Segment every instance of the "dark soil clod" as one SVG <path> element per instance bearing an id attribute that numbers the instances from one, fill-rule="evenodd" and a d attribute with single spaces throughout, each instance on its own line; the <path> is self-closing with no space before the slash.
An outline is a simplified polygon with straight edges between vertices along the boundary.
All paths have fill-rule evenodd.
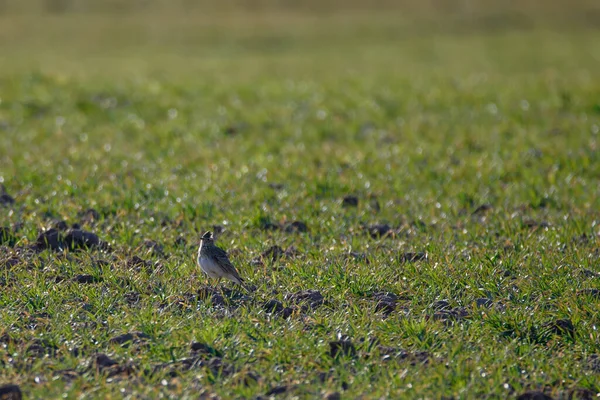
<path id="1" fill-rule="evenodd" d="M 93 248 L 99 246 L 100 242 L 99 237 L 95 234 L 91 232 L 86 231 L 79 229 L 69 229 L 64 237 L 64 241 L 68 248 L 72 250 Z"/>
<path id="2" fill-rule="evenodd" d="M 286 319 L 293 315 L 294 313 L 297 309 L 293 307 L 285 307 L 281 312 L 280 314 L 282 318 Z"/>
<path id="3" fill-rule="evenodd" d="M 2 333 L 4 334 L 0 335 L 0 345 L 3 345 L 1 347 L 17 343 L 17 340 L 13 339 L 8 333 Z"/>
<path id="4" fill-rule="evenodd" d="M 586 361 L 586 365 L 587 369 L 596 373 L 600 373 L 600 355 L 596 354 L 593 354 L 588 357 Z"/>
<path id="5" fill-rule="evenodd" d="M 82 225 L 85 224 L 92 224 L 96 222 L 100 219 L 100 214 L 95 209 L 91 208 L 83 212 L 80 216 L 80 221 Z"/>
<path id="6" fill-rule="evenodd" d="M 90 284 L 97 283 L 103 281 L 98 277 L 93 275 L 87 274 L 78 274 L 80 275 L 76 275 L 73 279 L 74 282 L 81 284 Z"/>
<path id="7" fill-rule="evenodd" d="M 193 357 L 203 356 L 218 357 L 223 357 L 222 352 L 207 344 L 199 342 L 192 342 L 190 346 L 190 352 Z"/>
<path id="8" fill-rule="evenodd" d="M 264 265 L 265 261 L 273 263 L 277 261 L 283 257 L 289 258 L 293 258 L 297 256 L 298 252 L 294 246 L 291 246 L 284 250 L 279 246 L 275 245 L 270 247 L 266 250 L 259 256 L 254 258 L 250 263 L 255 266 L 260 266 Z"/>
<path id="9" fill-rule="evenodd" d="M 283 311 L 284 307 L 282 303 L 280 301 L 272 299 L 268 301 L 263 305 L 263 309 L 268 313 L 279 313 Z"/>
<path id="10" fill-rule="evenodd" d="M 581 387 L 576 387 L 578 388 L 574 388 L 567 391 L 567 398 L 569 399 L 588 400 L 593 400 L 598 399 L 599 396 L 597 396 L 597 391 L 596 391 Z"/>
<path id="11" fill-rule="evenodd" d="M 587 278 L 596 278 L 600 277 L 600 272 L 596 272 L 592 270 L 584 268 L 583 268 L 579 270 L 579 273 L 582 277 Z"/>
<path id="12" fill-rule="evenodd" d="M 304 222 L 300 221 L 293 221 L 293 222 L 286 224 L 284 228 L 285 232 L 290 233 L 304 233 L 308 232 L 308 227 Z"/>
<path id="13" fill-rule="evenodd" d="M 301 291 L 295 293 L 287 294 L 284 299 L 297 304 L 308 303 L 313 309 L 316 308 L 324 303 L 324 298 L 322 294 L 318 291 L 314 290 L 307 290 Z"/>
<path id="14" fill-rule="evenodd" d="M 375 300 L 386 302 L 396 302 L 400 299 L 399 298 L 395 293 L 389 292 L 376 292 L 371 295 Z"/>
<path id="15" fill-rule="evenodd" d="M 218 376 L 226 376 L 231 375 L 234 371 L 233 366 L 229 364 L 224 362 L 220 357 L 213 357 L 208 361 L 207 366 L 211 371 L 213 375 Z"/>
<path id="16" fill-rule="evenodd" d="M 476 307 L 483 308 L 490 308 L 493 306 L 493 302 L 491 299 L 487 298 L 479 298 L 475 300 Z"/>
<path id="17" fill-rule="evenodd" d="M 404 263 L 408 263 L 427 260 L 427 254 L 423 252 L 407 252 L 400 255 L 400 262 Z"/>
<path id="18" fill-rule="evenodd" d="M 186 358 L 171 362 L 159 364 L 152 367 L 152 369 L 147 372 L 150 375 L 163 371 L 167 370 L 167 375 L 174 377 L 178 376 L 182 372 L 188 371 L 193 368 L 199 368 L 205 365 L 205 361 L 197 357 L 190 358 Z"/>
<path id="19" fill-rule="evenodd" d="M 56 354 L 59 348 L 55 345 L 43 340 L 35 340 L 26 348 L 26 353 L 30 356 L 39 358 L 43 357 L 47 355 L 52 356 Z"/>
<path id="20" fill-rule="evenodd" d="M 402 360 L 409 362 L 412 366 L 419 364 L 428 364 L 431 358 L 431 354 L 425 351 L 410 352 L 403 349 L 380 345 L 377 348 L 377 349 L 382 357 L 382 360 L 385 361 L 393 359 Z"/>
<path id="21" fill-rule="evenodd" d="M 261 221 L 259 224 L 259 228 L 264 231 L 275 231 L 280 229 L 281 228 L 280 226 L 269 221 Z"/>
<path id="22" fill-rule="evenodd" d="M 127 268 L 141 270 L 142 268 L 146 268 L 150 266 L 149 262 L 141 258 L 136 255 L 132 256 L 127 262 Z"/>
<path id="23" fill-rule="evenodd" d="M 0 386 L 0 399 L 3 400 L 21 400 L 22 398 L 22 394 L 21 390 L 19 386 L 14 384 L 6 384 L 8 385 L 4 385 Z"/>
<path id="24" fill-rule="evenodd" d="M 273 262 L 277 261 L 280 257 L 284 255 L 284 251 L 283 250 L 280 246 L 274 245 L 269 248 L 261 254 L 261 256 L 264 260 L 268 260 L 272 262 Z"/>
<path id="25" fill-rule="evenodd" d="M 349 340 L 339 340 L 337 341 L 333 341 L 329 343 L 330 349 L 329 354 L 332 358 L 336 358 L 338 355 L 349 356 L 356 356 L 356 349 L 353 343 Z"/>
<path id="26" fill-rule="evenodd" d="M 388 315 L 393 312 L 396 308 L 396 303 L 399 297 L 395 294 L 390 292 L 375 292 L 371 297 L 377 302 L 375 307 L 375 311 L 385 313 L 383 314 Z"/>
<path id="27" fill-rule="evenodd" d="M 240 130 L 240 126 L 236 125 L 229 125 L 223 129 L 223 134 L 227 136 L 233 136 L 239 133 L 241 129 Z"/>
<path id="28" fill-rule="evenodd" d="M 380 301 L 376 304 L 375 311 L 378 312 L 382 312 L 386 315 L 388 315 L 394 311 L 396 307 L 396 303 L 394 302 L 384 301 Z"/>
<path id="29" fill-rule="evenodd" d="M 366 228 L 367 231 L 370 236 L 375 239 L 380 238 L 394 234 L 393 233 L 393 231 L 391 227 L 387 224 L 375 224 L 367 227 Z"/>
<path id="30" fill-rule="evenodd" d="M 262 380 L 261 376 L 254 372 L 250 371 L 244 373 L 242 379 L 243 384 L 247 387 L 255 385 Z"/>
<path id="31" fill-rule="evenodd" d="M 132 291 L 125 294 L 124 297 L 126 301 L 129 305 L 137 304 L 140 301 L 141 297 L 140 293 L 133 291 Z"/>
<path id="32" fill-rule="evenodd" d="M 584 233 L 580 235 L 573 236 L 572 241 L 574 243 L 580 245 L 586 245 L 590 244 L 593 240 L 593 236 Z"/>
<path id="33" fill-rule="evenodd" d="M 324 400 L 341 400 L 341 394 L 338 392 L 331 392 L 333 393 L 329 393 L 324 396 Z"/>
<path id="34" fill-rule="evenodd" d="M 53 376 L 59 378 L 60 378 L 67 382 L 71 382 L 80 377 L 81 375 L 80 373 L 73 369 L 65 369 L 61 370 L 58 370 L 54 372 Z"/>
<path id="35" fill-rule="evenodd" d="M 113 367 L 118 365 L 118 362 L 117 362 L 106 355 L 107 354 L 100 353 L 95 356 L 95 357 L 93 361 L 97 369 L 103 369 Z"/>
<path id="36" fill-rule="evenodd" d="M 524 220 L 526 221 L 523 221 L 523 226 L 530 229 L 546 228 L 550 228 L 550 224 L 546 221 Z"/>
<path id="37" fill-rule="evenodd" d="M 124 364 L 122 365 L 105 354 L 101 353 L 97 353 L 93 358 L 90 363 L 90 368 L 94 369 L 99 372 L 105 374 L 110 377 L 123 374 L 128 375 L 134 372 L 135 369 L 133 365 L 129 364 Z"/>
<path id="38" fill-rule="evenodd" d="M 22 261 L 16 256 L 12 256 L 8 258 L 0 261 L 0 267 L 7 268 L 11 268 L 20 263 Z"/>
<path id="39" fill-rule="evenodd" d="M 546 324 L 545 326 L 550 332 L 556 334 L 560 336 L 565 336 L 574 337 L 575 331 L 575 327 L 570 319 L 559 319 Z"/>
<path id="40" fill-rule="evenodd" d="M 221 225 L 212 225 L 212 231 L 214 236 L 217 237 L 222 234 L 225 230 L 225 228 Z"/>
<path id="41" fill-rule="evenodd" d="M 130 333 L 126 333 L 112 338 L 109 340 L 109 344 L 115 344 L 120 345 L 124 347 L 128 346 L 132 344 L 136 344 L 144 342 L 150 339 L 150 336 L 142 332 L 135 331 Z"/>
<path id="42" fill-rule="evenodd" d="M 14 198 L 7 193 L 4 185 L 0 183 L 0 205 L 3 206 L 10 206 L 14 204 L 15 202 Z"/>
<path id="43" fill-rule="evenodd" d="M 0 205 L 5 206 L 9 206 L 14 204 L 15 202 L 14 198 L 13 198 L 9 195 L 5 193 L 4 194 L 0 194 Z"/>
<path id="44" fill-rule="evenodd" d="M 226 306 L 226 302 L 224 296 L 219 293 L 217 293 L 212 295 L 211 300 L 212 305 L 216 307 L 222 307 Z"/>
<path id="45" fill-rule="evenodd" d="M 198 299 L 201 300 L 205 300 L 210 299 L 215 295 L 219 293 L 219 290 L 213 287 L 209 286 L 203 286 L 198 289 Z"/>
<path id="46" fill-rule="evenodd" d="M 267 392 L 264 394 L 267 396 L 272 396 L 286 393 L 289 389 L 289 387 L 287 386 L 277 386 L 272 388 Z"/>
<path id="47" fill-rule="evenodd" d="M 146 250 L 149 255 L 153 256 L 164 257 L 165 255 L 163 250 L 163 246 L 161 245 L 157 242 L 153 240 L 147 239 L 145 239 L 142 245 Z"/>
<path id="48" fill-rule="evenodd" d="M 577 292 L 577 295 L 582 296 L 588 296 L 594 299 L 600 299 L 600 289 L 593 288 L 590 288 L 586 289 L 582 289 Z"/>
<path id="49" fill-rule="evenodd" d="M 453 309 L 443 309 L 436 311 L 433 315 L 433 320 L 439 320 L 445 323 L 450 324 L 454 322 L 466 319 L 469 315 L 467 311 L 464 307 L 457 307 Z"/>
<path id="50" fill-rule="evenodd" d="M 39 249 L 45 249 L 58 250 L 62 248 L 62 240 L 59 232 L 56 228 L 52 228 L 39 234 L 36 240 L 36 247 Z"/>
<path id="51" fill-rule="evenodd" d="M 351 257 L 356 260 L 359 261 L 365 262 L 367 265 L 370 264 L 370 260 L 366 253 L 352 252 L 348 253 L 348 256 Z"/>
<path id="52" fill-rule="evenodd" d="M 349 195 L 347 196 L 345 196 L 342 201 L 342 207 L 357 207 L 359 203 L 359 200 L 357 196 Z"/>
<path id="53" fill-rule="evenodd" d="M 553 400 L 553 398 L 547 395 L 542 392 L 536 391 L 529 391 L 524 393 L 523 393 L 517 397 L 517 400 Z"/>
<path id="54" fill-rule="evenodd" d="M 435 302 L 430 306 L 435 310 L 442 310 L 450 308 L 450 303 L 446 300 L 439 300 Z"/>
<path id="55" fill-rule="evenodd" d="M 250 265 L 254 267 L 260 267 L 264 266 L 264 264 L 261 258 L 262 257 L 255 257 L 250 261 Z"/>
<path id="56" fill-rule="evenodd" d="M 184 247 L 187 245 L 187 241 L 184 236 L 180 236 L 176 238 L 174 242 L 175 246 L 180 247 Z"/>
<path id="57" fill-rule="evenodd" d="M 299 251 L 292 245 L 291 245 L 284 251 L 283 255 L 288 258 L 294 258 L 298 256 L 299 255 Z"/>
<path id="58" fill-rule="evenodd" d="M 485 203 L 487 204 L 483 204 L 478 207 L 473 211 L 472 215 L 477 215 L 486 213 L 494 208 L 491 206 L 493 205 Z"/>

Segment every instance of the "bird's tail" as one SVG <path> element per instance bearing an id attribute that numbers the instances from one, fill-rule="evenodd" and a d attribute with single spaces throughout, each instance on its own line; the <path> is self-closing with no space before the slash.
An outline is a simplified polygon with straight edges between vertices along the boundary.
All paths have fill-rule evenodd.
<path id="1" fill-rule="evenodd" d="M 238 277 L 238 282 L 235 282 L 243 288 L 246 292 L 251 293 L 251 291 L 246 282 L 240 277 Z"/>

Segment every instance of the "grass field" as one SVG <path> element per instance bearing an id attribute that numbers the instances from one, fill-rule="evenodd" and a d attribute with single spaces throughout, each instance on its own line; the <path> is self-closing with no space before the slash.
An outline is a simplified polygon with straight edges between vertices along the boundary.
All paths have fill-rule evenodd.
<path id="1" fill-rule="evenodd" d="M 6 190 L 0 201 L 0 385 L 17 384 L 26 398 L 374 398 L 534 398 L 591 399 L 600 394 L 600 35 L 594 13 L 572 8 L 569 20 L 533 12 L 409 17 L 398 10 L 316 14 L 276 10 L 258 13 L 108 15 L 91 13 L 45 16 L 26 12 L 0 16 L 0 181 Z M 200 235 L 207 230 L 219 232 L 217 240 L 255 291 L 246 294 L 227 282 L 215 291 L 194 264 Z"/>

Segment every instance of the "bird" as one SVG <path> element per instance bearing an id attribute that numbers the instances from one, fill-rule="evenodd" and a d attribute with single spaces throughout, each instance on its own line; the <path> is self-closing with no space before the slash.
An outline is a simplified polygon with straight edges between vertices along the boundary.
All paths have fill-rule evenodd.
<path id="1" fill-rule="evenodd" d="M 201 236 L 201 240 L 197 256 L 197 263 L 203 272 L 210 278 L 217 278 L 217 286 L 222 278 L 226 278 L 240 285 L 247 291 L 249 291 L 240 275 L 229 259 L 227 253 L 225 251 L 214 244 L 214 239 L 212 231 L 208 231 Z"/>

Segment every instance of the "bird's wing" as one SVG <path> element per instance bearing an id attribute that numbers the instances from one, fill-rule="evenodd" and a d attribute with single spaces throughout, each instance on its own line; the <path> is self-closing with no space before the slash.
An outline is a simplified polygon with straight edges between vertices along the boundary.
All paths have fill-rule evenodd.
<path id="1" fill-rule="evenodd" d="M 228 257 L 226 252 L 220 248 L 215 246 L 215 257 L 224 270 L 240 281 L 243 281 L 236 269 L 232 264 Z"/>

